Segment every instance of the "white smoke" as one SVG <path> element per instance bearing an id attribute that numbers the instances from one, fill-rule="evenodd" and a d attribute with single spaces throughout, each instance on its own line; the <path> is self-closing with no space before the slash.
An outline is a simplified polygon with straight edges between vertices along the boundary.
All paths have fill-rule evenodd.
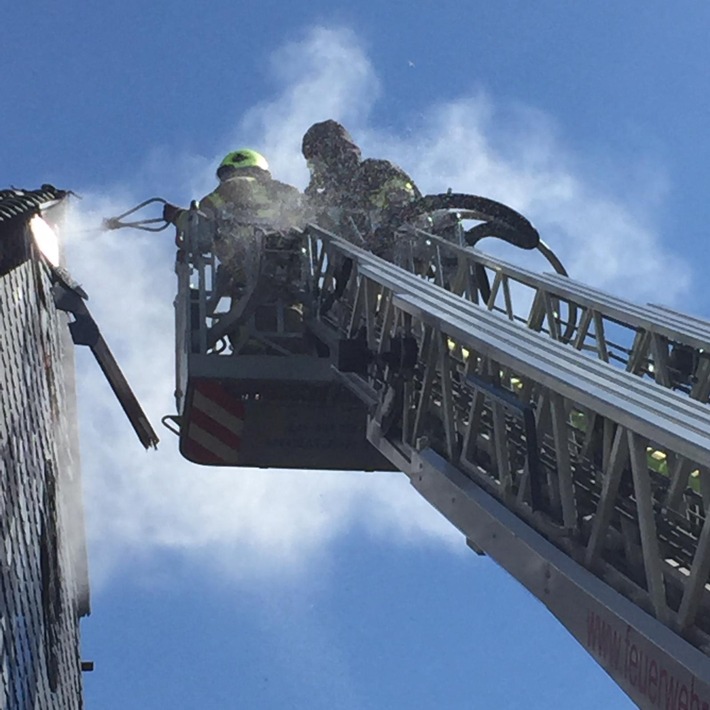
<path id="1" fill-rule="evenodd" d="M 406 136 L 392 135 L 372 124 L 370 111 L 380 93 L 378 76 L 356 35 L 348 30 L 317 28 L 275 53 L 272 64 L 278 88 L 272 100 L 248 109 L 223 147 L 223 153 L 248 144 L 268 155 L 275 177 L 303 186 L 308 176 L 300 153 L 300 138 L 312 122 L 332 117 L 342 121 L 370 156 L 390 158 L 402 165 L 426 192 L 470 192 L 496 198 L 530 216 L 576 278 L 639 298 L 653 297 L 656 282 L 673 288 L 663 296 L 667 302 L 688 288 L 688 268 L 672 257 L 632 204 L 591 184 L 570 167 L 572 163 L 546 118 L 532 111 L 508 111 L 481 93 L 438 104 Z M 94 582 L 130 568 L 148 574 L 164 551 L 201 559 L 238 580 L 249 580 L 261 575 L 297 574 L 327 555 L 332 543 L 355 526 L 395 544 L 434 542 L 464 552 L 461 537 L 411 489 L 404 475 L 200 468 L 179 458 L 176 439 L 162 428 L 159 452 L 144 454 L 95 364 L 85 352 L 79 359 L 79 383 L 86 506 L 92 553 L 90 565 Z M 98 234 L 83 231 L 155 193 L 183 205 L 213 188 L 213 171 L 221 156 L 174 156 L 171 151 L 159 150 L 149 157 L 131 189 L 117 186 L 109 199 L 87 191 L 68 232 L 68 266 L 93 298 L 89 304 L 136 393 L 154 423 L 174 409 L 172 302 L 175 290 L 172 235 L 127 231 Z M 515 129 L 502 137 L 495 127 L 505 122 Z"/>
<path id="2" fill-rule="evenodd" d="M 439 193 L 448 189 L 487 196 L 505 203 L 525 215 L 538 229 L 542 238 L 558 255 L 572 278 L 638 302 L 654 301 L 674 305 L 687 301 L 691 283 L 690 267 L 669 248 L 651 226 L 655 211 L 659 211 L 664 179 L 659 170 L 651 171 L 642 155 L 635 182 L 617 196 L 612 186 L 620 180 L 613 172 L 606 178 L 598 176 L 599 169 L 591 160 L 572 155 L 557 135 L 553 122 L 536 112 L 497 106 L 481 92 L 476 97 L 458 99 L 442 105 L 426 117 L 414 141 L 395 139 L 375 131 L 367 132 L 378 155 L 385 151 L 414 175 L 423 193 Z M 487 240 L 480 247 L 533 268 L 553 270 L 539 255 L 521 252 Z M 626 165 L 618 165 L 618 171 L 627 174 L 634 172 Z M 649 195 L 657 196 L 655 204 Z"/>
<path id="3" fill-rule="evenodd" d="M 277 177 L 303 187 L 308 176 L 300 152 L 300 137 L 313 122 L 332 117 L 343 122 L 363 149 L 366 157 L 390 158 L 406 170 L 424 193 L 441 193 L 448 189 L 490 197 L 509 205 L 533 221 L 545 241 L 555 250 L 574 278 L 636 300 L 651 299 L 673 305 L 690 291 L 690 268 L 661 242 L 660 236 L 650 227 L 663 190 L 663 175 L 639 155 L 637 171 L 627 165 L 628 155 L 616 166 L 611 158 L 597 159 L 574 153 L 559 137 L 553 120 L 533 108 L 499 104 L 479 89 L 472 95 L 445 100 L 414 117 L 403 135 L 394 135 L 371 122 L 372 109 L 381 95 L 380 82 L 357 37 L 350 31 L 319 27 L 275 53 L 272 64 L 282 89 L 273 99 L 248 110 L 234 137 L 235 144 L 253 140 L 269 155 Z"/>
<path id="4" fill-rule="evenodd" d="M 356 35 L 349 30 L 318 27 L 310 31 L 302 40 L 288 44 L 274 53 L 271 64 L 275 78 L 280 89 L 275 98 L 254 107 L 247 111 L 234 136 L 235 145 L 250 140 L 263 147 L 278 178 L 304 187 L 308 176 L 305 163 L 300 153 L 301 139 L 306 130 L 312 123 L 330 118 L 342 121 L 349 126 L 366 125 L 372 107 L 380 92 L 378 78 Z"/>

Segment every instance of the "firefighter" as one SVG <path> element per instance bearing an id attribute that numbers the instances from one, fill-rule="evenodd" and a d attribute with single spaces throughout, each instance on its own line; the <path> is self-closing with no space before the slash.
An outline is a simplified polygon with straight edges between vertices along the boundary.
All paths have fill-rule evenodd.
<path id="1" fill-rule="evenodd" d="M 206 307 L 208 315 L 215 313 L 223 297 L 231 300 L 229 312 L 219 315 L 217 326 L 222 327 L 234 353 L 260 352 L 250 338 L 250 331 L 244 319 L 253 315 L 258 322 L 262 312 L 270 307 L 261 303 L 256 296 L 264 267 L 278 272 L 270 275 L 288 292 L 294 279 L 300 279 L 300 262 L 294 262 L 292 249 L 284 247 L 284 253 L 272 258 L 268 264 L 264 262 L 266 242 L 290 245 L 289 229 L 304 226 L 307 220 L 302 193 L 295 188 L 272 178 L 266 158 L 255 150 L 245 148 L 228 153 L 217 168 L 218 186 L 188 211 L 166 203 L 162 218 L 178 227 L 178 247 L 185 249 L 185 234 L 190 233 L 190 248 L 204 253 L 212 252 L 218 259 L 214 288 Z"/>
<path id="2" fill-rule="evenodd" d="M 343 227 L 343 212 L 353 210 L 356 203 L 352 195 L 351 182 L 361 162 L 361 152 L 346 129 L 340 124 L 331 119 L 311 126 L 303 137 L 302 151 L 310 173 L 310 181 L 305 190 L 305 195 L 316 212 L 318 222 L 327 227 Z"/>
<path id="3" fill-rule="evenodd" d="M 310 182 L 304 193 L 316 214 L 316 219 L 322 226 L 336 231 L 352 241 L 385 256 L 392 238 L 390 227 L 401 208 L 422 196 L 412 179 L 398 166 L 387 160 L 362 158 L 360 149 L 342 124 L 331 119 L 312 125 L 305 134 L 302 143 L 302 151 L 310 172 Z"/>
<path id="4" fill-rule="evenodd" d="M 379 255 L 392 260 L 394 253 L 394 224 L 401 208 L 421 196 L 412 179 L 399 167 L 389 161 L 380 159 L 362 159 L 361 151 L 345 127 L 333 119 L 313 124 L 303 136 L 302 153 L 307 162 L 311 178 L 305 194 L 318 224 Z M 348 259 L 335 264 L 335 288 L 323 301 L 321 312 L 326 312 L 343 293 L 352 270 L 352 262 Z"/>
<path id="5" fill-rule="evenodd" d="M 249 285 L 248 281 L 258 270 L 258 260 L 260 256 L 260 234 L 282 231 L 305 225 L 306 217 L 301 193 L 295 188 L 272 178 L 267 160 L 255 150 L 245 148 L 228 153 L 217 169 L 218 187 L 198 202 L 202 244 L 207 249 L 212 248 L 221 262 L 221 267 L 218 273 L 218 291 L 229 291 L 232 296 Z M 190 212 L 167 203 L 163 210 L 163 218 L 177 227 L 179 233 L 186 230 Z"/>
<path id="6" fill-rule="evenodd" d="M 305 217 L 301 193 L 295 188 L 272 178 L 265 156 L 252 149 L 241 149 L 229 153 L 220 164 L 216 173 L 219 183 L 215 190 L 200 200 L 198 205 L 201 216 L 218 223 L 223 220 L 244 225 L 261 226 L 277 231 L 303 225 Z M 181 229 L 185 228 L 188 211 L 167 203 L 163 210 L 163 218 Z M 218 240 L 223 236 L 218 234 L 214 237 Z"/>

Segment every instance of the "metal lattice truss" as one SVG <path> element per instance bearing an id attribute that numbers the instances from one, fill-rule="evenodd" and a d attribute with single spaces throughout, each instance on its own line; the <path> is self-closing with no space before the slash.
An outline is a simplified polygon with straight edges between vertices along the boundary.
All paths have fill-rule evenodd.
<path id="1" fill-rule="evenodd" d="M 710 392 L 710 322 L 656 305 L 637 305 L 558 274 L 540 274 L 472 249 L 465 249 L 441 238 L 418 229 L 410 229 L 400 235 L 398 262 L 408 270 L 427 275 L 433 282 L 492 311 L 502 313 L 510 320 L 524 323 L 533 330 L 542 332 L 581 351 L 634 373 L 650 377 L 662 385 L 685 392 L 695 399 L 708 401 Z M 552 263 L 559 269 L 555 256 L 544 250 Z"/>
<path id="2" fill-rule="evenodd" d="M 611 365 L 603 355 L 612 349 L 604 336 L 607 321 L 630 328 L 643 324 L 627 357 L 627 369 L 637 372 L 652 359 L 656 375 L 664 364 L 659 352 L 674 342 L 696 347 L 700 363 L 706 355 L 689 333 L 671 328 L 672 313 L 661 324 L 644 317 L 641 309 L 607 297 L 554 277 L 540 277 L 476 253 L 460 251 L 452 291 L 380 259 L 313 227 L 309 227 L 314 275 L 324 304 L 344 263 L 350 263 L 352 272 L 342 296 L 314 319 L 313 328 L 349 343 L 361 343 L 368 356 L 365 366 L 340 375 L 371 407 L 369 439 L 417 485 L 431 460 L 439 461 L 431 496 L 446 482 L 470 503 L 478 493 L 465 494 L 466 487 L 485 492 L 570 560 L 654 617 L 664 627 L 706 653 L 710 650 L 710 524 L 705 514 L 710 500 L 710 409 L 702 402 Z M 514 279 L 535 289 L 525 327 L 516 321 L 508 286 Z M 567 345 L 560 341 L 558 299 L 567 298 L 582 314 Z M 475 262 L 496 272 L 487 309 L 475 303 Z M 445 512 L 477 548 L 474 519 Z M 504 314 L 490 312 L 497 292 L 507 293 Z M 578 351 L 593 336 L 597 359 Z M 693 396 L 707 399 L 707 383 L 694 385 Z M 666 466 L 660 470 L 651 454 L 663 453 Z M 671 384 L 668 367 L 659 382 Z"/>

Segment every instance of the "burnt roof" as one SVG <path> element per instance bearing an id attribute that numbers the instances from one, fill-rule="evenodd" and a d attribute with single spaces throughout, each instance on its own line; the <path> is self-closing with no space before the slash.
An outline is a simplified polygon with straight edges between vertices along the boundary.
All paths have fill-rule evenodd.
<path id="1" fill-rule="evenodd" d="M 39 213 L 41 208 L 49 204 L 59 202 L 68 195 L 68 191 L 60 190 L 49 184 L 44 184 L 39 189 L 29 190 L 13 188 L 0 190 L 0 276 L 29 259 L 30 247 L 27 236 L 26 224 L 32 216 Z"/>
<path id="2" fill-rule="evenodd" d="M 45 184 L 36 190 L 12 189 L 0 190 L 0 223 L 19 217 L 36 214 L 41 205 L 63 199 L 69 192 L 60 190 L 49 184 Z"/>

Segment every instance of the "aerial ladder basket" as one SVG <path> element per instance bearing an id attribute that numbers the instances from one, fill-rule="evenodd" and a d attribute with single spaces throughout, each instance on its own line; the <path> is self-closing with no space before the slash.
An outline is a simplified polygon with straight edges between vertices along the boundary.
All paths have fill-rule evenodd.
<path id="1" fill-rule="evenodd" d="M 182 456 L 198 464 L 211 465 L 340 470 L 390 470 L 394 467 L 366 440 L 367 406 L 340 382 L 332 366 L 332 348 L 305 326 L 319 290 L 313 278 L 318 266 L 302 231 L 275 232 L 252 227 L 246 233 L 222 235 L 238 244 L 237 255 L 220 259 L 215 253 L 214 225 L 195 209 L 190 212 L 187 228 L 179 235 L 176 265 L 178 288 L 176 303 L 176 398 L 178 413 L 175 418 Z"/>

